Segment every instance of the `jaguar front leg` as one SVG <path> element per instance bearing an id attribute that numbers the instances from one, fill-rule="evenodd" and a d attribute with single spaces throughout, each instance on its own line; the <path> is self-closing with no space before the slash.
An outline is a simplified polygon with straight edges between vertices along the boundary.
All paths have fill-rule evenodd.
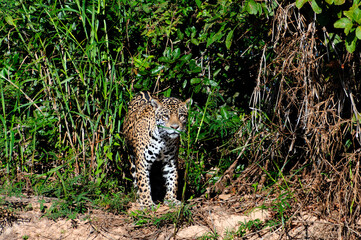
<path id="1" fill-rule="evenodd" d="M 180 205 L 180 201 L 176 199 L 177 195 L 178 179 L 178 174 L 176 166 L 176 162 L 175 159 L 170 159 L 163 164 L 165 164 L 163 168 L 163 176 L 165 179 L 166 183 L 166 187 L 165 204 L 171 204 Z"/>
<path id="2" fill-rule="evenodd" d="M 153 201 L 151 196 L 150 177 L 150 172 L 151 164 L 150 164 L 145 161 L 138 161 L 138 165 L 136 169 L 137 188 L 138 202 L 140 205 L 142 209 L 147 208 L 149 208 L 155 205 Z"/>

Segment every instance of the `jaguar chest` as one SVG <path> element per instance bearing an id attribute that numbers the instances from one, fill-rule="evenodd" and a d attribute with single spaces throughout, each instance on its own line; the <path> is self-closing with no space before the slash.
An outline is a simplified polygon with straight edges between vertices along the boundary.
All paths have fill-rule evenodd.
<path id="1" fill-rule="evenodd" d="M 158 131 L 155 131 L 151 136 L 149 143 L 145 148 L 145 153 L 144 151 L 145 158 L 148 163 L 152 163 L 156 161 L 161 161 L 165 162 L 174 157 L 177 153 L 178 148 L 179 138 L 175 138 L 173 139 L 166 136 L 162 136 Z"/>

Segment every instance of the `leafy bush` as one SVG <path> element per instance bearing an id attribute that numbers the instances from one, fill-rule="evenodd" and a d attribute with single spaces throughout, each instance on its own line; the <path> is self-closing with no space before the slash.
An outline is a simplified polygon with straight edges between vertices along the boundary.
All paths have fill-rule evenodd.
<path id="1" fill-rule="evenodd" d="M 237 131 L 243 119 L 243 114 L 248 112 L 247 103 L 254 85 L 251 77 L 256 74 L 258 53 L 265 44 L 268 29 L 266 25 L 260 31 L 257 24 L 273 14 L 274 5 L 249 1 L 242 5 L 232 1 L 206 2 L 138 1 L 44 1 L 33 1 L 13 2 L 1 5 L 1 34 L 0 49 L 4 54 L 0 61 L 1 119 L 2 127 L 0 131 L 1 165 L 7 179 L 29 177 L 34 184 L 61 183 L 78 176 L 96 183 L 98 187 L 117 189 L 121 185 L 129 189 L 128 159 L 123 149 L 124 143 L 121 133 L 121 127 L 127 103 L 137 91 L 152 90 L 160 94 L 184 98 L 193 97 L 195 104 L 190 114 L 189 137 L 183 142 L 191 148 L 181 154 L 181 158 L 189 158 L 191 195 L 204 192 L 204 177 L 208 167 L 216 165 L 220 156 L 224 156 L 230 147 L 225 144 Z M 226 169 L 230 161 L 225 161 L 221 169 Z M 105 184 L 111 178 L 112 186 Z"/>
<path id="2" fill-rule="evenodd" d="M 339 198 L 350 226 L 356 222 L 359 211 L 360 194 L 357 190 L 360 140 L 360 84 L 357 80 L 360 73 L 360 63 L 358 42 L 360 38 L 360 1 L 278 1 L 245 1 L 221 0 L 193 1 L 145 0 L 127 1 L 123 0 L 55 1 L 0 1 L 0 50 L 3 54 L 0 63 L 0 155 L 1 183 L 14 181 L 30 187 L 28 191 L 57 196 L 66 200 L 72 208 L 81 211 L 84 202 L 94 199 L 101 205 L 115 205 L 108 199 L 114 196 L 117 200 L 131 190 L 128 157 L 125 151 L 121 129 L 128 102 L 138 91 L 148 90 L 160 95 L 194 99 L 187 133 L 183 135 L 180 155 L 185 182 L 183 197 L 189 198 L 204 193 L 209 182 L 221 192 L 229 183 L 238 192 L 250 191 L 255 192 L 269 188 L 279 188 L 290 192 L 294 182 L 310 181 L 306 176 L 321 182 L 306 185 L 318 187 L 307 197 L 317 199 L 320 195 L 331 204 Z M 341 194 L 333 197 L 325 191 L 352 192 L 352 197 L 347 199 Z M 68 192 L 83 192 L 80 199 L 72 199 Z M 303 187 L 296 187 L 299 191 L 293 197 L 304 197 Z M 330 179 L 343 185 L 329 184 Z M 118 212 L 124 208 L 113 208 Z"/>

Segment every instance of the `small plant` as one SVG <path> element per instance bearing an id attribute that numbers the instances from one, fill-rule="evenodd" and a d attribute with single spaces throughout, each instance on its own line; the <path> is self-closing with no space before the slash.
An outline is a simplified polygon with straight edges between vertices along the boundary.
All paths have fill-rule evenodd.
<path id="1" fill-rule="evenodd" d="M 216 240 L 220 237 L 219 236 L 216 232 L 209 232 L 205 234 L 198 238 L 196 239 L 199 240 Z"/>
<path id="2" fill-rule="evenodd" d="M 23 240 L 28 240 L 29 238 L 29 236 L 28 235 L 25 235 L 23 236 L 22 237 Z"/>
<path id="3" fill-rule="evenodd" d="M 276 214 L 276 218 L 277 217 L 280 224 L 282 224 L 282 226 L 285 226 L 285 224 L 289 217 L 287 213 L 287 210 L 291 208 L 291 206 L 289 202 L 291 198 L 291 193 L 287 192 L 284 193 L 277 197 L 277 199 L 272 203 L 271 208 Z"/>
<path id="4" fill-rule="evenodd" d="M 38 190 L 40 194 L 45 191 L 47 195 L 54 196 L 58 198 L 58 200 L 53 201 L 51 206 L 47 209 L 44 204 L 45 202 L 44 200 L 40 200 L 40 209 L 44 214 L 47 218 L 56 219 L 60 217 L 66 217 L 72 219 L 76 217 L 78 213 L 85 213 L 92 201 L 91 197 L 95 195 L 98 196 L 96 190 L 97 191 L 95 183 L 91 182 L 87 182 L 83 176 L 79 175 L 79 176 L 72 178 L 67 178 L 64 180 L 60 177 L 60 181 L 56 182 L 48 183 L 45 188 L 40 187 Z"/>
<path id="5" fill-rule="evenodd" d="M 133 219 L 135 225 L 140 226 L 148 225 L 149 224 L 153 222 L 152 220 L 154 219 L 154 212 L 158 209 L 160 205 L 158 205 L 155 209 L 147 210 L 148 209 L 142 210 L 137 210 L 130 212 L 129 216 Z"/>
<path id="6" fill-rule="evenodd" d="M 157 214 L 156 212 L 160 205 L 157 205 L 156 207 L 150 210 L 139 210 L 133 211 L 129 214 L 131 218 L 132 218 L 136 226 L 147 226 L 152 225 L 157 227 L 158 228 L 168 224 L 179 225 L 179 223 L 185 222 L 189 223 L 192 222 L 192 214 L 188 205 L 182 206 L 184 207 L 177 210 L 179 211 L 172 211 L 176 209 L 172 209 L 164 214 Z M 182 212 L 182 214 L 179 213 Z"/>
<path id="7" fill-rule="evenodd" d="M 240 222 L 241 225 L 238 227 L 237 231 L 226 231 L 226 233 L 223 239 L 226 240 L 231 240 L 235 238 L 236 237 L 245 237 L 248 232 L 254 232 L 262 229 L 265 225 L 266 224 L 259 219 L 255 219 L 255 220 L 246 221 L 244 222 Z"/>
<path id="8" fill-rule="evenodd" d="M 10 181 L 5 181 L 0 189 L 0 194 L 2 194 L 8 196 L 22 197 L 23 196 L 22 192 L 23 188 L 26 184 L 25 182 L 21 181 L 13 183 L 9 182 Z M 1 186 L 1 181 L 0 184 Z"/>
<path id="9" fill-rule="evenodd" d="M 70 219 L 74 219 L 77 215 L 78 212 L 74 211 L 70 205 L 66 202 L 62 200 L 55 200 L 49 208 L 46 208 L 44 205 L 40 207 L 41 211 L 44 212 L 44 216 L 45 216 L 50 219 L 55 220 L 59 218 L 65 217 Z"/>
<path id="10" fill-rule="evenodd" d="M 280 225 L 284 227 L 290 215 L 288 211 L 291 207 L 292 193 L 288 192 L 283 192 L 285 193 L 280 193 L 280 195 L 274 200 L 272 202 L 270 206 L 261 205 L 261 209 L 268 209 L 272 211 L 273 212 L 272 216 L 274 216 L 263 224 L 268 227 L 273 228 Z"/>
<path id="11" fill-rule="evenodd" d="M 250 232 L 262 229 L 264 227 L 264 223 L 259 219 L 254 219 L 256 220 L 253 220 L 242 222 L 237 231 L 235 234 L 236 236 L 243 237 L 248 232 L 246 231 Z"/>
<path id="12" fill-rule="evenodd" d="M 101 194 L 99 199 L 94 200 L 94 204 L 102 207 L 108 211 L 118 214 L 127 209 L 129 202 L 134 202 L 135 200 L 135 193 L 136 192 L 132 191 L 126 195 L 123 191 L 119 191 L 121 192 L 113 193 Z"/>
<path id="13" fill-rule="evenodd" d="M 177 220 L 177 212 L 167 212 L 166 214 L 162 215 L 159 217 L 155 217 L 153 220 L 153 225 L 154 225 L 158 228 L 162 227 L 163 226 L 169 224 L 174 224 Z"/>

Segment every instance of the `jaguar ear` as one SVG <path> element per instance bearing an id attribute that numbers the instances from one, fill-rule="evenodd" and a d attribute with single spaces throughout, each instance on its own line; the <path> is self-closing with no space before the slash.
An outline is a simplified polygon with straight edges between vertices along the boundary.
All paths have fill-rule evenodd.
<path id="1" fill-rule="evenodd" d="M 189 99 L 188 99 L 184 102 L 186 107 L 187 107 L 187 109 L 192 105 L 193 101 L 190 97 Z"/>
<path id="2" fill-rule="evenodd" d="M 161 108 L 162 107 L 162 103 L 158 100 L 154 98 L 151 99 L 151 104 L 155 110 Z"/>

